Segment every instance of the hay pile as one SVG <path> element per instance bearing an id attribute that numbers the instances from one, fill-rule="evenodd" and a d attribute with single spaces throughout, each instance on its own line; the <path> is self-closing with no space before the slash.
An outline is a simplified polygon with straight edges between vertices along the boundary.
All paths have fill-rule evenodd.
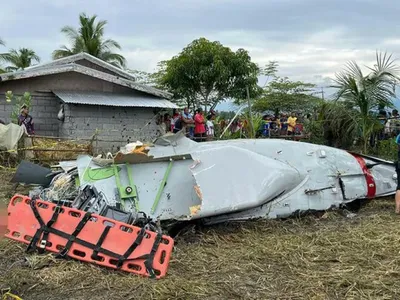
<path id="1" fill-rule="evenodd" d="M 78 155 L 87 153 L 88 154 L 92 152 L 92 144 L 90 141 L 53 139 L 41 137 L 33 137 L 32 140 L 32 146 L 31 148 L 35 154 L 35 158 L 41 161 L 52 161 L 73 160 L 77 159 Z"/>
<path id="2" fill-rule="evenodd" d="M 353 218 L 348 218 L 338 212 L 329 212 L 320 217 L 308 217 L 283 221 L 267 221 L 247 222 L 203 228 L 189 227 L 178 235 L 168 275 L 165 279 L 155 281 L 130 274 L 112 271 L 85 263 L 53 259 L 51 255 L 28 255 L 24 253 L 25 245 L 6 240 L 0 241 L 0 289 L 8 289 L 25 299 L 152 299 L 400 299 L 400 226 L 399 217 L 393 214 L 393 200 L 379 200 L 370 203 Z"/>

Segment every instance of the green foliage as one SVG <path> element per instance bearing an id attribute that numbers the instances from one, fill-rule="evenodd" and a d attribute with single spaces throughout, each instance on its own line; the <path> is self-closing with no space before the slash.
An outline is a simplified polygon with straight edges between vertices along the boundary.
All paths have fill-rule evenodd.
<path id="1" fill-rule="evenodd" d="M 34 61 L 38 62 L 39 64 L 40 60 L 40 57 L 36 54 L 34 50 L 26 48 L 21 48 L 18 50 L 12 49 L 7 53 L 0 54 L 0 61 L 10 64 L 10 65 L 5 68 L 6 73 L 7 72 L 13 72 L 18 70 L 22 70 L 31 66 Z"/>
<path id="2" fill-rule="evenodd" d="M 322 102 L 322 99 L 308 94 L 315 86 L 314 84 L 301 82 L 302 81 L 290 81 L 287 77 L 283 78 L 276 77 L 265 89 L 264 95 L 260 98 L 256 100 L 253 106 L 253 109 L 260 112 L 271 110 L 277 113 L 281 111 L 289 112 L 294 111 L 305 112 L 303 113 L 313 112 L 318 105 Z"/>
<path id="3" fill-rule="evenodd" d="M 309 134 L 310 136 L 309 142 L 315 144 L 326 144 L 326 141 L 324 135 L 324 128 L 323 124 L 324 123 L 319 120 L 315 120 L 313 119 L 308 122 L 309 123 L 304 123 L 304 129 L 305 133 Z"/>
<path id="4" fill-rule="evenodd" d="M 277 75 L 279 65 L 277 61 L 269 61 L 269 63 L 261 70 L 260 74 L 265 76 L 267 77 L 264 87 L 267 85 L 270 78 L 276 79 L 277 78 L 276 73 Z"/>
<path id="5" fill-rule="evenodd" d="M 13 91 L 7 91 L 6 94 L 6 102 L 10 102 L 14 104 L 13 109 L 10 116 L 13 123 L 18 124 L 18 117 L 20 113 L 21 106 L 25 104 L 30 110 L 32 103 L 32 98 L 30 94 L 31 93 L 26 92 L 21 96 L 16 96 L 11 92 Z"/>
<path id="6" fill-rule="evenodd" d="M 395 139 L 390 139 L 386 140 L 383 140 L 378 142 L 376 151 L 376 155 L 377 155 L 382 158 L 385 159 L 392 161 L 397 161 L 398 157 L 397 155 L 398 151 L 398 146 L 395 141 Z"/>
<path id="7" fill-rule="evenodd" d="M 249 87 L 250 93 L 252 97 L 256 96 L 260 89 L 257 85 L 259 69 L 257 65 L 253 63 L 247 51 L 240 49 L 234 52 L 229 48 L 216 41 L 212 42 L 204 38 L 201 38 L 194 41 L 182 50 L 178 55 L 167 61 L 159 63 L 159 71 L 156 73 L 157 83 L 175 95 L 175 99 L 186 102 L 189 107 L 197 106 L 201 105 L 214 107 L 219 102 L 227 98 L 246 99 L 246 87 Z"/>
<path id="8" fill-rule="evenodd" d="M 364 152 L 367 152 L 368 143 L 371 136 L 382 128 L 376 118 L 372 116 L 371 111 L 382 107 L 393 107 L 392 99 L 396 97 L 395 90 L 395 86 L 399 79 L 398 75 L 399 69 L 392 59 L 390 54 L 388 57 L 386 54 L 376 53 L 376 63 L 373 68 L 368 68 L 371 72 L 365 76 L 356 62 L 349 62 L 344 70 L 336 75 L 335 83 L 334 87 L 338 90 L 335 96 L 335 100 L 342 103 L 350 112 L 346 131 L 357 132 L 362 139 L 364 147 Z"/>
<path id="9" fill-rule="evenodd" d="M 117 67 L 124 68 L 126 64 L 125 58 L 121 55 L 113 52 L 113 49 L 121 50 L 121 46 L 115 40 L 109 39 L 104 39 L 104 31 L 107 21 L 103 20 L 96 22 L 96 15 L 90 17 L 83 13 L 79 15 L 80 24 L 78 30 L 70 26 L 66 26 L 61 29 L 61 32 L 65 34 L 71 41 L 71 47 L 63 46 L 59 49 L 53 52 L 53 59 L 61 58 L 84 52 L 96 57 Z"/>
<path id="10" fill-rule="evenodd" d="M 235 115 L 236 113 L 233 111 L 225 112 L 227 111 L 220 111 L 222 112 L 217 112 L 217 113 L 219 117 L 220 118 L 225 120 L 232 119 Z"/>

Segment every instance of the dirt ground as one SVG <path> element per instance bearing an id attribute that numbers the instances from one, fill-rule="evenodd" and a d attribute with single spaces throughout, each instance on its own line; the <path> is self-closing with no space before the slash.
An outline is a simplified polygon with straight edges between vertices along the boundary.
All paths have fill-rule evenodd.
<path id="1" fill-rule="evenodd" d="M 29 255 L 25 253 L 26 246 L 6 239 L 0 240 L 0 289 L 4 292 L 9 290 L 23 299 L 193 299 L 400 299 L 400 218 L 393 213 L 393 199 L 371 201 L 351 219 L 340 212 L 329 212 L 319 217 L 312 216 L 284 221 L 263 221 L 228 224 L 205 228 L 188 227 L 176 239 L 176 245 L 167 277 L 158 281 L 120 272 L 112 271 L 89 264 L 74 261 L 56 260 L 50 255 Z M 0 201 L 7 202 L 8 198 L 10 173 L 0 172 Z"/>

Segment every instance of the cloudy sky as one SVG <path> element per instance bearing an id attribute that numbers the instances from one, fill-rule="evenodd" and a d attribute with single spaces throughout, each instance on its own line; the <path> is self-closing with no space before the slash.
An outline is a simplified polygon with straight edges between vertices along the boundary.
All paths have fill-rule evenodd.
<path id="1" fill-rule="evenodd" d="M 68 42 L 60 32 L 60 28 L 65 25 L 78 26 L 78 13 L 96 14 L 100 18 L 108 21 L 106 35 L 118 41 L 123 48 L 122 54 L 127 58 L 129 68 L 153 72 L 158 61 L 170 58 L 194 39 L 201 37 L 219 41 L 233 49 L 244 48 L 249 51 L 254 61 L 263 66 L 271 60 L 278 60 L 280 67 L 279 75 L 315 83 L 322 87 L 329 84 L 327 78 L 332 77 L 348 60 L 355 60 L 362 65 L 374 63 L 375 50 L 387 51 L 400 56 L 400 2 L 393 0 L 242 0 L 115 0 L 111 1 L 103 0 L 18 0 L 8 1 L 2 0 L 0 14 L 0 37 L 5 40 L 8 48 L 29 47 L 35 50 L 44 62 L 49 61 L 53 50 Z"/>

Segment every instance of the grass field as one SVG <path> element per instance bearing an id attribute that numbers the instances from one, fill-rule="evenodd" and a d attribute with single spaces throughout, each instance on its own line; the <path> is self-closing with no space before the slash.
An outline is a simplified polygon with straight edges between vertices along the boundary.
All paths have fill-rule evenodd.
<path id="1" fill-rule="evenodd" d="M 394 214 L 393 199 L 372 201 L 360 210 L 355 217 L 349 218 L 339 211 L 326 213 L 321 217 L 312 216 L 284 221 L 263 221 L 227 224 L 205 228 L 188 227 L 178 235 L 168 275 L 165 279 L 155 281 L 74 261 L 56 260 L 50 255 L 26 255 L 24 245 L 4 239 L 0 240 L 0 287 L 3 292 L 9 289 L 23 299 L 222 299 L 400 299 L 400 218 Z M 8 201 L 10 173 L 1 172 L 0 200 L 4 202 Z"/>

